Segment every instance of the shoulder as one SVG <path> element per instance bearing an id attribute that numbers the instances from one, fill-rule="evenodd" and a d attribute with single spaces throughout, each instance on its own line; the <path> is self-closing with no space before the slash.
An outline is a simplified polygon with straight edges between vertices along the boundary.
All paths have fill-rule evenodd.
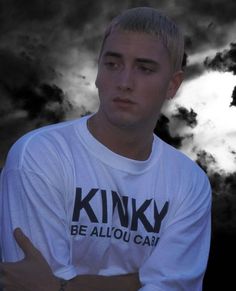
<path id="1" fill-rule="evenodd" d="M 180 215 L 189 215 L 189 217 L 194 214 L 192 213 L 206 215 L 210 212 L 212 201 L 212 195 L 210 182 L 206 173 L 201 169 L 199 165 L 182 152 L 178 150 L 161 140 L 163 150 L 162 151 L 162 157 L 161 162 L 163 165 L 162 167 L 165 177 L 167 177 L 167 181 L 168 187 L 172 194 L 172 202 L 174 202 L 172 206 L 174 213 L 183 213 Z"/>
<path id="2" fill-rule="evenodd" d="M 161 158 L 162 168 L 168 178 L 169 183 L 173 184 L 173 188 L 178 189 L 178 192 L 183 194 L 183 196 L 185 192 L 188 196 L 191 192 L 196 198 L 200 194 L 203 199 L 210 199 L 211 193 L 211 188 L 209 180 L 207 175 L 199 165 L 185 154 L 179 150 L 166 143 L 160 139 L 160 142 L 162 146 L 162 153 Z M 205 195 L 203 193 L 204 191 Z"/>
<path id="3" fill-rule="evenodd" d="M 27 160 L 32 162 L 36 159 L 46 159 L 46 155 L 51 155 L 51 159 L 55 153 L 55 149 L 73 133 L 74 124 L 79 120 L 74 120 L 72 121 L 67 121 L 63 122 L 42 127 L 31 131 L 24 135 L 14 143 L 9 152 L 7 158 L 5 165 L 8 169 L 21 169 L 25 164 Z"/>
<path id="4" fill-rule="evenodd" d="M 179 174 L 190 175 L 195 175 L 199 176 L 206 177 L 206 174 L 198 164 L 185 154 L 179 150 L 168 144 L 162 140 L 158 137 L 162 150 L 162 157 L 163 163 L 166 163 L 171 173 L 175 173 L 178 172 Z"/>

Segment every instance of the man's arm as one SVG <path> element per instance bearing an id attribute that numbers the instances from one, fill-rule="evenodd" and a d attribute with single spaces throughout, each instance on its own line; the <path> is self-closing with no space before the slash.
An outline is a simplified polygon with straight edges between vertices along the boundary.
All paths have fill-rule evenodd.
<path id="1" fill-rule="evenodd" d="M 86 275 L 78 276 L 73 279 L 68 283 L 68 288 L 65 290 L 72 291 L 78 291 L 79 286 L 80 288 L 84 290 L 99 291 L 111 291 L 109 290 L 118 291 L 137 291 L 141 286 L 139 281 L 139 277 L 137 273 L 133 273 L 135 274 L 131 274 L 116 276 L 108 276 L 90 275 Z"/>
<path id="2" fill-rule="evenodd" d="M 52 271 L 47 262 L 42 255 L 39 250 L 36 249 L 31 242 L 23 233 L 20 229 L 14 231 L 15 239 L 25 254 L 25 258 L 19 262 L 11 263 L 0 263 L 0 286 L 2 285 L 6 290 L 17 291 L 33 291 L 37 289 L 37 291 L 59 291 L 61 286 L 60 279 L 54 276 Z M 126 275 L 114 276 L 84 275 L 78 276 L 70 280 L 65 282 L 64 290 L 69 291 L 77 291 L 81 290 L 86 291 L 111 291 L 109 290 L 118 291 L 136 291 L 141 287 L 138 274 L 128 274 Z"/>

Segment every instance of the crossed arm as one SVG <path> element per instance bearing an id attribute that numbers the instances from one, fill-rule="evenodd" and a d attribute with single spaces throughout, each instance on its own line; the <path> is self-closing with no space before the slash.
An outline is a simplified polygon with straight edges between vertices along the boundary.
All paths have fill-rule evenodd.
<path id="1" fill-rule="evenodd" d="M 23 233 L 20 229 L 16 229 L 13 233 L 18 244 L 25 253 L 25 258 L 19 262 L 11 263 L 0 263 L 0 288 L 3 287 L 5 291 L 33 291 L 37 289 L 37 291 L 58 291 L 64 289 L 60 289 L 60 279 L 54 276 L 51 269 L 39 250 L 36 249 L 28 238 Z M 81 290 L 86 291 L 111 291 L 109 290 L 118 291 L 136 291 L 142 286 L 140 285 L 138 273 L 123 275 L 106 277 L 108 276 L 90 275 L 81 275 L 76 277 L 71 280 L 67 281 L 64 290 L 69 291 L 77 291 Z"/>

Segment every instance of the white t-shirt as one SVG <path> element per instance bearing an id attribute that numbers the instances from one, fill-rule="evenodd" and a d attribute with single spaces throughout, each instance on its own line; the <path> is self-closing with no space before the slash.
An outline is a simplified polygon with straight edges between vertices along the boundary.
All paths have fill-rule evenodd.
<path id="1" fill-rule="evenodd" d="M 137 161 L 118 155 L 107 148 L 93 137 L 87 129 L 87 117 L 44 127 L 31 132 L 22 137 L 10 150 L 6 164 L 1 175 L 0 194 L 0 241 L 2 248 L 4 261 L 16 261 L 22 259 L 24 255 L 13 238 L 12 231 L 19 226 L 41 251 L 57 276 L 70 279 L 79 274 L 115 275 L 139 272 L 141 282 L 143 286 L 140 291 L 173 291 L 177 290 L 196 291 L 201 290 L 202 280 L 207 263 L 210 240 L 211 191 L 208 179 L 203 171 L 190 159 L 154 135 L 151 156 L 145 161 Z"/>

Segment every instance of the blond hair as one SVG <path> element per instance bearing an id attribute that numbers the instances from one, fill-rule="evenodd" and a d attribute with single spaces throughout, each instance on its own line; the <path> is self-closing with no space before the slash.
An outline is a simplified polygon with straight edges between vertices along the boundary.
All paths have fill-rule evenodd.
<path id="1" fill-rule="evenodd" d="M 182 33 L 176 24 L 166 16 L 161 13 L 157 10 L 153 8 L 147 7 L 139 7 L 126 10 L 121 14 L 114 18 L 108 26 L 105 32 L 101 48 L 101 52 L 102 52 L 105 41 L 108 36 L 115 30 L 120 29 L 125 31 L 142 32 L 153 35 L 157 36 L 162 42 L 166 48 L 169 54 L 173 70 L 176 71 L 181 70 L 182 66 L 183 59 L 184 53 L 184 38 Z"/>

